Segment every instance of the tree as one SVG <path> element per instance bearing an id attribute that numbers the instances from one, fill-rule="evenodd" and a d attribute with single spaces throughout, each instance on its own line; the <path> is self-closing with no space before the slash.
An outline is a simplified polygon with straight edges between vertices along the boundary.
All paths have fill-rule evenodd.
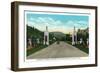
<path id="1" fill-rule="evenodd" d="M 66 39 L 67 41 L 71 41 L 72 40 L 70 36 L 70 34 L 66 34 Z"/>
<path id="2" fill-rule="evenodd" d="M 83 44 L 86 44 L 87 42 L 88 37 L 89 38 L 88 28 L 82 30 L 80 29 L 78 29 L 77 34 L 77 39 L 79 42 L 82 37 L 83 40 Z"/>

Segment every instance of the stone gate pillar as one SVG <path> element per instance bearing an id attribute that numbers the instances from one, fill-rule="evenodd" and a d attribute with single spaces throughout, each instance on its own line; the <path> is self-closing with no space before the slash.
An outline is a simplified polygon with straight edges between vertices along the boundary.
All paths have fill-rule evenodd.
<path id="1" fill-rule="evenodd" d="M 49 36 L 48 27 L 46 25 L 46 31 L 44 33 L 44 45 L 49 45 Z"/>

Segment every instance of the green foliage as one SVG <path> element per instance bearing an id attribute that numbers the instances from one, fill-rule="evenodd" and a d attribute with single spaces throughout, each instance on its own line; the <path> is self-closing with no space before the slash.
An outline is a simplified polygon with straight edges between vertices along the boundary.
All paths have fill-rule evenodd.
<path id="1" fill-rule="evenodd" d="M 43 38 L 43 32 L 38 30 L 39 29 L 37 29 L 33 27 L 27 26 L 27 37 L 30 38 L 34 37 L 35 38 Z"/>
<path id="2" fill-rule="evenodd" d="M 78 29 L 77 34 L 77 39 L 79 42 L 81 37 L 82 38 L 84 43 L 86 44 L 86 42 L 89 37 L 89 35 L 88 28 L 83 30 Z"/>
<path id="3" fill-rule="evenodd" d="M 45 48 L 46 47 L 48 46 L 46 45 L 38 45 L 37 47 L 29 49 L 28 51 L 27 49 L 27 56 L 28 56 L 36 52 Z"/>
<path id="4" fill-rule="evenodd" d="M 72 39 L 70 35 L 71 34 L 66 34 L 66 40 L 68 41 L 72 41 Z"/>
<path id="5" fill-rule="evenodd" d="M 73 45 L 82 51 L 88 54 L 89 54 L 89 48 L 86 46 L 82 44 L 75 44 L 77 45 Z M 69 44 L 71 45 L 73 44 L 69 41 L 65 42 Z"/>
<path id="6" fill-rule="evenodd" d="M 66 34 L 65 34 L 61 32 L 52 32 L 49 34 L 53 35 L 53 38 L 54 36 L 57 42 L 58 40 L 61 41 L 66 41 Z"/>
<path id="7" fill-rule="evenodd" d="M 30 38 L 33 40 L 34 40 L 34 45 L 36 46 L 33 46 L 33 48 L 27 50 L 27 56 L 29 56 L 31 54 L 43 49 L 44 48 L 48 46 L 43 44 L 44 36 L 44 32 L 41 31 L 35 28 L 36 27 L 27 26 L 27 41 L 29 37 Z M 55 37 L 51 34 L 49 34 L 49 39 L 52 40 L 48 42 L 50 42 L 50 44 L 54 43 L 53 37 Z M 37 37 L 40 41 L 41 42 L 43 43 L 40 44 L 36 43 L 36 41 Z M 28 43 L 28 41 L 26 42 Z M 26 45 L 28 46 L 28 44 Z"/>
<path id="8" fill-rule="evenodd" d="M 78 44 L 74 46 L 76 47 L 88 54 L 89 54 L 89 48 L 87 48 L 87 47 L 83 45 Z"/>

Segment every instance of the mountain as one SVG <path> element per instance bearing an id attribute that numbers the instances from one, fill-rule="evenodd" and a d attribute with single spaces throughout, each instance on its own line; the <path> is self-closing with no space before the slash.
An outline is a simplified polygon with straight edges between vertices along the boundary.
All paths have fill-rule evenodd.
<path id="1" fill-rule="evenodd" d="M 66 38 L 66 34 L 65 34 L 61 32 L 50 32 L 50 34 L 59 39 Z"/>

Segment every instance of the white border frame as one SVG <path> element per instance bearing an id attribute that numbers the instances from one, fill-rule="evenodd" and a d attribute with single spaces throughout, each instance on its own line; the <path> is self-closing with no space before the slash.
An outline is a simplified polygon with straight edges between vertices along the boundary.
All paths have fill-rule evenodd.
<path id="1" fill-rule="evenodd" d="M 19 15 L 19 49 L 18 53 L 19 52 L 18 56 L 19 64 L 19 68 L 29 68 L 33 67 L 31 68 L 40 67 L 44 67 L 55 66 L 70 65 L 76 65 L 91 64 L 95 64 L 95 14 L 95 10 L 89 9 L 69 8 L 56 7 L 40 6 L 33 6 L 23 5 L 19 5 L 19 10 L 18 15 L 19 13 L 18 17 Z M 78 12 L 76 11 L 83 13 L 88 13 L 90 14 L 89 19 L 89 42 L 94 42 L 94 43 L 90 43 L 89 46 L 90 49 L 91 47 L 91 50 L 89 50 L 89 57 L 81 58 L 75 58 L 74 60 L 70 58 L 71 59 L 64 59 L 66 58 L 62 59 L 58 59 L 60 60 L 56 59 L 38 60 L 32 60 L 24 61 L 23 55 L 24 57 L 24 50 L 23 52 L 24 48 L 23 44 L 24 42 L 22 41 L 26 40 L 22 37 L 24 37 L 24 32 L 23 34 L 24 30 L 24 20 L 23 16 L 24 18 L 23 14 L 24 16 L 23 12 L 24 10 L 28 10 L 37 11 L 41 10 L 44 11 L 52 11 L 59 12 L 63 12 L 67 11 L 71 12 L 75 11 L 73 12 Z M 93 37 L 90 37 L 91 36 Z"/>

